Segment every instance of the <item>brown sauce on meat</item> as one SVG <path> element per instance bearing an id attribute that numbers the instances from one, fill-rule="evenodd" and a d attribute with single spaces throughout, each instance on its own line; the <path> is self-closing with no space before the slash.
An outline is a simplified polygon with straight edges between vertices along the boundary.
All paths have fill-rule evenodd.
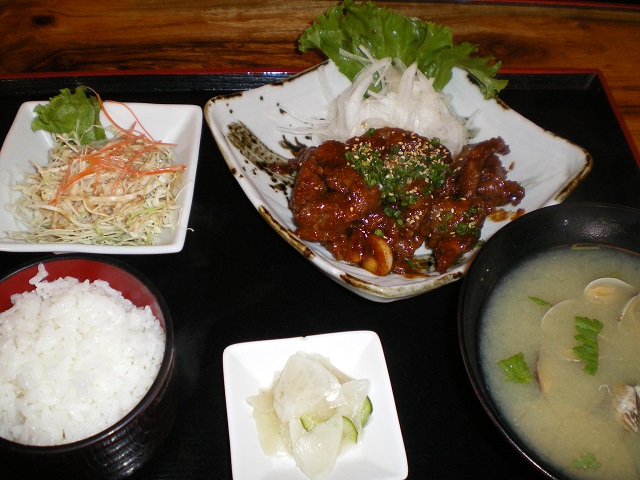
<path id="1" fill-rule="evenodd" d="M 467 146 L 455 160 L 446 148 L 437 142 L 402 129 L 381 128 L 344 142 L 328 141 L 316 147 L 303 148 L 296 156 L 297 175 L 290 199 L 290 205 L 298 228 L 297 233 L 302 239 L 321 242 L 337 259 L 361 266 L 378 275 L 390 273 L 416 274 L 413 262 L 415 251 L 424 244 L 433 251 L 437 271 L 444 272 L 477 245 L 483 223 L 497 208 L 508 204 L 517 205 L 524 196 L 524 189 L 517 183 L 506 179 L 507 173 L 498 156 L 509 153 L 508 147 L 500 137 Z"/>

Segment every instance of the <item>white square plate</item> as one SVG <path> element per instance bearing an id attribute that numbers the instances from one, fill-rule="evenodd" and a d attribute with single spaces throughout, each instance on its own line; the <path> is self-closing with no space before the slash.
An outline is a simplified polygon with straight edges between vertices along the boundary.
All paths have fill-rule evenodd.
<path id="1" fill-rule="evenodd" d="M 394 274 L 378 277 L 361 268 L 334 260 L 333 256 L 318 243 L 302 241 L 294 233 L 296 229 L 288 204 L 287 195 L 260 166 L 266 155 L 254 149 L 249 159 L 228 139 L 229 124 L 241 121 L 270 151 L 287 158 L 293 157 L 288 145 L 309 145 L 315 143 L 307 137 L 284 133 L 282 128 L 303 126 L 302 121 L 284 112 L 293 112 L 301 118 L 322 117 L 330 100 L 351 84 L 332 62 L 328 61 L 289 79 L 240 93 L 212 98 L 205 106 L 205 118 L 229 167 L 251 202 L 278 233 L 323 272 L 341 285 L 370 300 L 386 302 L 418 295 L 460 278 L 466 270 L 474 253 L 467 255 L 464 262 L 446 273 L 412 278 Z M 591 168 L 591 156 L 581 148 L 539 127 L 499 101 L 485 99 L 463 70 L 454 69 L 454 74 L 444 91 L 452 96 L 452 104 L 459 115 L 470 118 L 470 128 L 475 132 L 474 143 L 500 135 L 510 147 L 511 153 L 502 159 L 505 168 L 511 168 L 508 178 L 520 182 L 526 190 L 525 197 L 518 207 L 528 212 L 563 200 Z M 486 219 L 481 238 L 486 240 L 508 221 L 496 222 Z M 327 93 L 327 84 L 333 90 Z"/>
<path id="2" fill-rule="evenodd" d="M 349 480 L 357 478 L 365 478 L 369 480 L 404 480 L 408 474 L 408 465 L 387 367 L 379 337 L 372 331 L 352 331 L 303 337 L 242 343 L 228 346 L 223 353 L 223 370 L 231 454 L 233 480 L 309 480 L 296 465 L 292 456 L 271 457 L 264 454 L 260 447 L 256 426 L 252 416 L 252 409 L 246 401 L 247 397 L 258 394 L 260 390 L 270 387 L 275 373 L 283 369 L 289 357 L 299 351 L 319 354 L 327 358 L 334 366 L 353 378 L 371 379 L 370 397 L 373 405 L 373 412 L 362 439 L 356 446 L 339 457 L 334 470 L 327 480 Z"/>
<path id="3" fill-rule="evenodd" d="M 125 128 L 131 126 L 135 120 L 132 113 L 155 140 L 176 144 L 174 151 L 174 163 L 186 165 L 182 190 L 177 201 L 180 208 L 178 225 L 173 232 L 166 231 L 161 234 L 157 244 L 149 246 L 112 246 L 54 243 L 30 243 L 17 241 L 6 237 L 5 232 L 25 229 L 16 220 L 7 207 L 19 193 L 12 191 L 12 185 L 21 179 L 24 171 L 32 171 L 34 163 L 46 165 L 48 152 L 53 144 L 51 134 L 42 130 L 32 131 L 31 126 L 35 106 L 46 102 L 31 101 L 21 105 L 0 151 L 0 251 L 23 252 L 76 252 L 110 254 L 154 254 L 179 252 L 183 247 L 186 235 L 194 188 L 199 152 L 202 122 L 202 108 L 195 105 L 173 105 L 133 103 L 120 104 L 106 101 L 104 105 L 115 122 Z M 111 124 L 101 111 L 101 124 L 106 127 Z"/>

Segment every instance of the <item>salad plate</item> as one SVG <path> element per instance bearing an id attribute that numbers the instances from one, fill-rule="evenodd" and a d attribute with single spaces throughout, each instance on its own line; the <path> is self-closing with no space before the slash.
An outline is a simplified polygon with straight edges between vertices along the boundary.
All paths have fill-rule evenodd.
<path id="1" fill-rule="evenodd" d="M 239 343 L 226 347 L 223 353 L 223 365 L 224 385 L 231 453 L 232 475 L 235 480 L 303 480 L 307 478 L 296 465 L 293 457 L 284 456 L 272 457 L 265 455 L 260 446 L 255 422 L 252 416 L 252 409 L 245 399 L 271 386 L 275 374 L 283 369 L 289 357 L 297 352 L 316 353 L 325 357 L 337 368 L 353 378 L 365 378 L 371 381 L 370 397 L 373 405 L 373 413 L 365 428 L 362 440 L 338 458 L 334 470 L 327 480 L 339 480 L 357 478 L 366 478 L 372 480 L 401 480 L 408 476 L 408 464 L 386 362 L 379 337 L 373 331 L 349 331 L 300 337 Z"/>
<path id="2" fill-rule="evenodd" d="M 0 177 L 2 185 L 0 194 L 0 251 L 17 252 L 67 252 L 109 254 L 158 254 L 179 252 L 184 246 L 193 195 L 199 152 L 202 121 L 202 108 L 196 105 L 183 105 L 140 103 L 125 103 L 105 102 L 105 107 L 113 121 L 127 129 L 137 121 L 155 140 L 175 144 L 173 162 L 186 166 L 181 191 L 176 201 L 180 211 L 176 227 L 172 232 L 165 229 L 158 237 L 156 244 L 145 246 L 94 245 L 73 243 L 30 243 L 7 238 L 7 232 L 26 229 L 16 219 L 10 208 L 21 193 L 13 191 L 13 185 L 22 179 L 24 173 L 34 171 L 34 164 L 46 165 L 49 149 L 54 145 L 51 134 L 42 130 L 32 131 L 31 124 L 35 116 L 34 107 L 48 102 L 29 101 L 21 105 L 0 151 Z M 101 111 L 100 122 L 106 127 L 112 124 Z"/>
<path id="3" fill-rule="evenodd" d="M 331 100 L 351 84 L 332 61 L 328 61 L 282 81 L 239 93 L 214 97 L 205 104 L 205 119 L 231 171 L 249 199 L 267 222 L 288 242 L 331 279 L 357 294 L 374 301 L 388 302 L 418 295 L 460 278 L 467 269 L 476 251 L 465 255 L 460 263 L 444 273 L 434 273 L 427 276 L 406 276 L 394 274 L 377 276 L 359 267 L 335 260 L 331 254 L 318 243 L 301 240 L 295 233 L 296 227 L 288 203 L 288 188 L 261 166 L 273 156 L 291 158 L 294 154 L 292 148 L 320 144 L 315 135 L 288 133 L 307 126 L 308 119 L 323 117 Z M 525 196 L 521 204 L 511 210 L 523 209 L 525 213 L 549 205 L 561 202 L 590 171 L 592 163 L 591 155 L 582 148 L 534 124 L 499 100 L 484 98 L 480 90 L 462 69 L 454 68 L 452 78 L 444 90 L 457 114 L 464 117 L 473 143 L 499 136 L 509 145 L 510 153 L 502 158 L 502 163 L 509 171 L 508 178 L 519 182 L 525 189 Z M 485 241 L 516 215 L 509 212 L 497 220 L 486 219 L 480 238 Z M 249 133 L 243 148 L 230 139 L 230 130 L 241 123 Z M 424 247 L 415 253 L 429 255 Z"/>

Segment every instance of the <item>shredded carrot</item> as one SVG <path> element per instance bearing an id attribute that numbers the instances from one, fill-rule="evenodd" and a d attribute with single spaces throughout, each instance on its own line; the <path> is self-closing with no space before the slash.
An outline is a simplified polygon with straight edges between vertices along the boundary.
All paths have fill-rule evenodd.
<path id="1" fill-rule="evenodd" d="M 111 123 L 114 126 L 123 132 L 125 130 L 117 124 L 109 114 L 105 107 L 103 102 L 100 96 L 96 91 L 89 87 L 84 87 L 94 93 L 103 113 L 104 113 L 106 117 Z M 107 101 L 109 102 L 122 105 L 131 113 L 136 122 L 142 129 L 148 139 L 153 140 L 152 136 L 148 132 L 141 123 L 133 111 L 129 107 L 129 106 L 121 102 L 113 101 Z"/>
<path id="2" fill-rule="evenodd" d="M 135 168 L 136 162 L 146 154 L 160 154 L 163 147 L 172 147 L 176 145 L 154 140 L 128 105 L 121 102 L 111 101 L 106 102 L 122 105 L 129 111 L 135 120 L 134 126 L 126 129 L 117 124 L 105 108 L 105 104 L 98 93 L 89 87 L 85 87 L 94 93 L 102 111 L 111 124 L 119 131 L 115 138 L 95 150 L 88 152 L 79 152 L 73 160 L 87 162 L 90 166 L 74 175 L 70 175 L 71 167 L 59 186 L 58 190 L 50 203 L 56 205 L 63 194 L 77 181 L 89 175 L 99 175 L 106 172 L 117 173 L 117 177 L 111 188 L 111 195 L 115 194 L 123 179 L 129 176 L 142 175 L 153 175 L 184 170 L 185 166 L 181 165 L 145 170 L 141 168 Z M 142 129 L 143 134 L 137 133 L 135 129 L 136 124 Z M 142 144 L 141 148 L 135 150 L 134 146 Z"/>

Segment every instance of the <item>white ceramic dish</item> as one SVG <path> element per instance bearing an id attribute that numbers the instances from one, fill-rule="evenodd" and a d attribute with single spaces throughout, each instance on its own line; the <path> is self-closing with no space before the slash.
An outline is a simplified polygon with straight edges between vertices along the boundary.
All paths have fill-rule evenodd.
<path id="1" fill-rule="evenodd" d="M 330 253 L 319 244 L 300 240 L 294 233 L 296 228 L 287 201 L 287 194 L 259 165 L 266 155 L 254 148 L 249 160 L 228 138 L 230 123 L 241 122 L 270 150 L 281 156 L 292 158 L 292 153 L 286 144 L 318 144 L 315 139 L 283 132 L 282 127 L 303 126 L 303 122 L 284 112 L 289 111 L 302 118 L 322 117 L 331 96 L 337 95 L 350 84 L 333 63 L 329 61 L 284 81 L 236 94 L 212 98 L 205 106 L 205 118 L 229 167 L 251 202 L 278 233 L 329 277 L 363 297 L 376 301 L 386 302 L 418 295 L 460 278 L 466 270 L 474 252 L 466 256 L 463 263 L 443 274 L 410 278 L 394 274 L 378 277 L 361 268 L 335 261 Z M 500 135 L 510 147 L 511 153 L 502 159 L 504 167 L 511 168 L 508 178 L 520 182 L 526 189 L 525 197 L 518 207 L 528 212 L 563 200 L 591 168 L 591 157 L 584 149 L 539 127 L 499 101 L 485 99 L 463 70 L 454 69 L 454 75 L 444 91 L 452 96 L 452 103 L 458 114 L 471 119 L 468 123 L 475 134 L 473 143 Z M 482 239 L 487 240 L 508 220 L 497 222 L 487 220 L 482 231 Z M 326 94 L 328 84 L 333 91 Z"/>
<path id="2" fill-rule="evenodd" d="M 174 151 L 175 163 L 187 165 L 183 190 L 178 198 L 180 209 L 178 227 L 172 232 L 163 232 L 160 236 L 157 244 L 149 246 L 111 246 L 53 243 L 31 243 L 16 241 L 6 237 L 5 232 L 24 229 L 6 207 L 18 193 L 11 191 L 11 186 L 22 177 L 22 171 L 31 171 L 33 163 L 46 164 L 48 152 L 53 143 L 50 133 L 41 130 L 34 132 L 31 128 L 35 105 L 48 103 L 46 101 L 32 101 L 22 104 L 10 129 L 0 152 L 0 251 L 23 252 L 73 252 L 115 254 L 155 254 L 179 252 L 183 247 L 186 235 L 194 188 L 198 160 L 202 121 L 202 108 L 195 105 L 171 105 L 132 103 L 120 104 L 108 102 L 104 105 L 115 122 L 124 127 L 130 127 L 135 120 L 132 115 L 132 111 L 139 121 L 154 139 L 176 144 Z M 111 124 L 101 112 L 101 122 L 105 127 Z"/>
<path id="3" fill-rule="evenodd" d="M 340 370 L 355 378 L 366 378 L 371 380 L 370 396 L 374 410 L 358 445 L 339 457 L 334 470 L 327 480 L 350 480 L 356 478 L 365 478 L 369 480 L 404 480 L 408 474 L 408 464 L 386 363 L 379 337 L 372 331 L 352 331 L 303 337 L 242 343 L 228 346 L 223 353 L 224 383 L 231 453 L 232 473 L 234 480 L 309 480 L 296 465 L 292 457 L 269 457 L 262 453 L 251 408 L 246 401 L 247 397 L 257 394 L 259 390 L 270 387 L 275 373 L 281 371 L 289 357 L 299 351 L 317 353 L 326 357 Z"/>

